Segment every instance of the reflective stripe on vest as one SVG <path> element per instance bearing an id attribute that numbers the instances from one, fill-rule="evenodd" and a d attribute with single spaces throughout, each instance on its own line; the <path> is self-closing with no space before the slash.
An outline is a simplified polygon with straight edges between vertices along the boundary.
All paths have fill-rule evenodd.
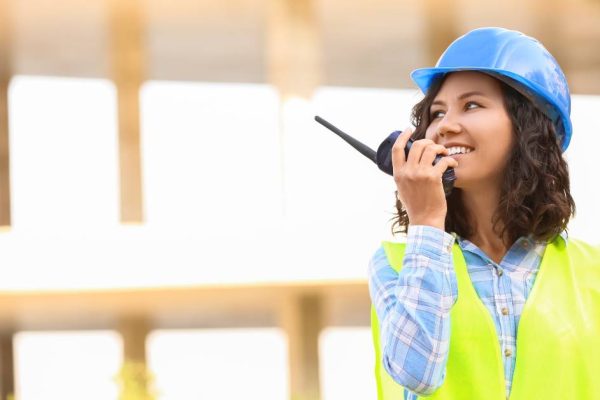
<path id="1" fill-rule="evenodd" d="M 518 327 L 516 362 L 510 400 L 600 399 L 600 247 L 594 247 L 570 238 L 567 246 L 561 237 L 557 237 L 546 249 L 534 286 L 524 307 Z M 495 326 L 490 314 L 477 295 L 469 277 L 465 261 L 459 246 L 455 243 L 452 254 L 457 281 L 458 297 L 450 313 L 451 324 L 450 345 L 444 382 L 429 399 L 455 400 L 459 399 L 482 400 L 506 400 L 503 362 Z M 404 389 L 389 376 L 383 367 L 377 315 L 373 306 L 371 316 L 376 358 L 375 368 L 378 396 L 380 400 L 402 400 Z M 401 270 L 405 247 L 402 243 L 382 242 L 388 259 L 395 271 Z"/>

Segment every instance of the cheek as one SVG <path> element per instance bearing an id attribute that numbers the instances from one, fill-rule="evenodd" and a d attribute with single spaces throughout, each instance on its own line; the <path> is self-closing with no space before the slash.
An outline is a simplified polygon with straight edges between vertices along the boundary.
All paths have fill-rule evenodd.
<path id="1" fill-rule="evenodd" d="M 505 113 L 498 112 L 485 115 L 481 113 L 481 118 L 476 121 L 478 129 L 476 130 L 482 134 L 476 140 L 482 144 L 482 149 L 491 160 L 501 160 L 509 156 L 516 141 L 513 134 L 512 123 L 509 118 Z"/>
<path id="2" fill-rule="evenodd" d="M 425 133 L 425 138 L 428 139 L 433 140 L 435 143 L 436 139 L 436 130 L 435 123 L 431 123 L 427 129 Z"/>
<path id="3" fill-rule="evenodd" d="M 478 167 L 482 173 L 491 174 L 501 173 L 505 168 L 515 145 L 515 141 L 512 135 L 512 131 L 508 131 L 506 132 L 496 132 L 499 134 L 493 140 L 489 140 L 484 145 L 480 146 L 478 155 Z"/>
<path id="4" fill-rule="evenodd" d="M 516 144 L 516 139 L 514 136 L 511 121 L 505 120 L 500 126 L 501 126 L 496 137 L 497 152 L 504 155 L 504 158 L 508 159 L 513 148 Z"/>

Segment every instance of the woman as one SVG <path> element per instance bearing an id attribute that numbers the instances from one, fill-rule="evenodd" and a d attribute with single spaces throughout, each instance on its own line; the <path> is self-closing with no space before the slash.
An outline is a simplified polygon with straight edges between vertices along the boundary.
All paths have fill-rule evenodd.
<path id="1" fill-rule="evenodd" d="M 426 95 L 413 109 L 414 132 L 408 128 L 399 136 L 392 151 L 398 214 L 395 223 L 407 235 L 406 244 L 385 242 L 371 260 L 369 271 L 379 399 L 415 399 L 421 396 L 436 399 L 600 399 L 600 250 L 566 236 L 566 225 L 576 209 L 569 191 L 568 168 L 561 154 L 568 146 L 571 137 L 570 96 L 565 78 L 554 58 L 538 41 L 519 32 L 498 28 L 485 28 L 473 30 L 451 44 L 434 68 L 415 70 L 411 76 Z M 454 168 L 456 179 L 453 192 L 446 199 L 440 177 L 447 168 Z M 411 135 L 415 140 L 407 159 L 403 150 Z M 446 156 L 433 166 L 436 155 Z"/>

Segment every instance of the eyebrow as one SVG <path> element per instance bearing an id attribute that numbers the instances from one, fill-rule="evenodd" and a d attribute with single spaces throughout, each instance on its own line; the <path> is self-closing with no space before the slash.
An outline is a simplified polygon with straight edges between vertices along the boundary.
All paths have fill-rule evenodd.
<path id="1" fill-rule="evenodd" d="M 469 91 L 471 92 L 466 92 L 462 94 L 458 97 L 458 100 L 461 100 L 469 97 L 478 95 L 480 96 L 484 96 L 486 95 L 482 92 L 478 91 Z M 436 100 L 431 104 L 434 105 L 442 105 L 446 103 L 440 100 Z"/>

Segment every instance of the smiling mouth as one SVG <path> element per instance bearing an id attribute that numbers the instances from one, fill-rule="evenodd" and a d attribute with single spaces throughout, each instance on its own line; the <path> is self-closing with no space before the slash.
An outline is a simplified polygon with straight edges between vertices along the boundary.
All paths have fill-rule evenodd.
<path id="1" fill-rule="evenodd" d="M 449 157 L 458 158 L 469 154 L 473 151 L 466 153 L 457 153 L 449 155 Z"/>

